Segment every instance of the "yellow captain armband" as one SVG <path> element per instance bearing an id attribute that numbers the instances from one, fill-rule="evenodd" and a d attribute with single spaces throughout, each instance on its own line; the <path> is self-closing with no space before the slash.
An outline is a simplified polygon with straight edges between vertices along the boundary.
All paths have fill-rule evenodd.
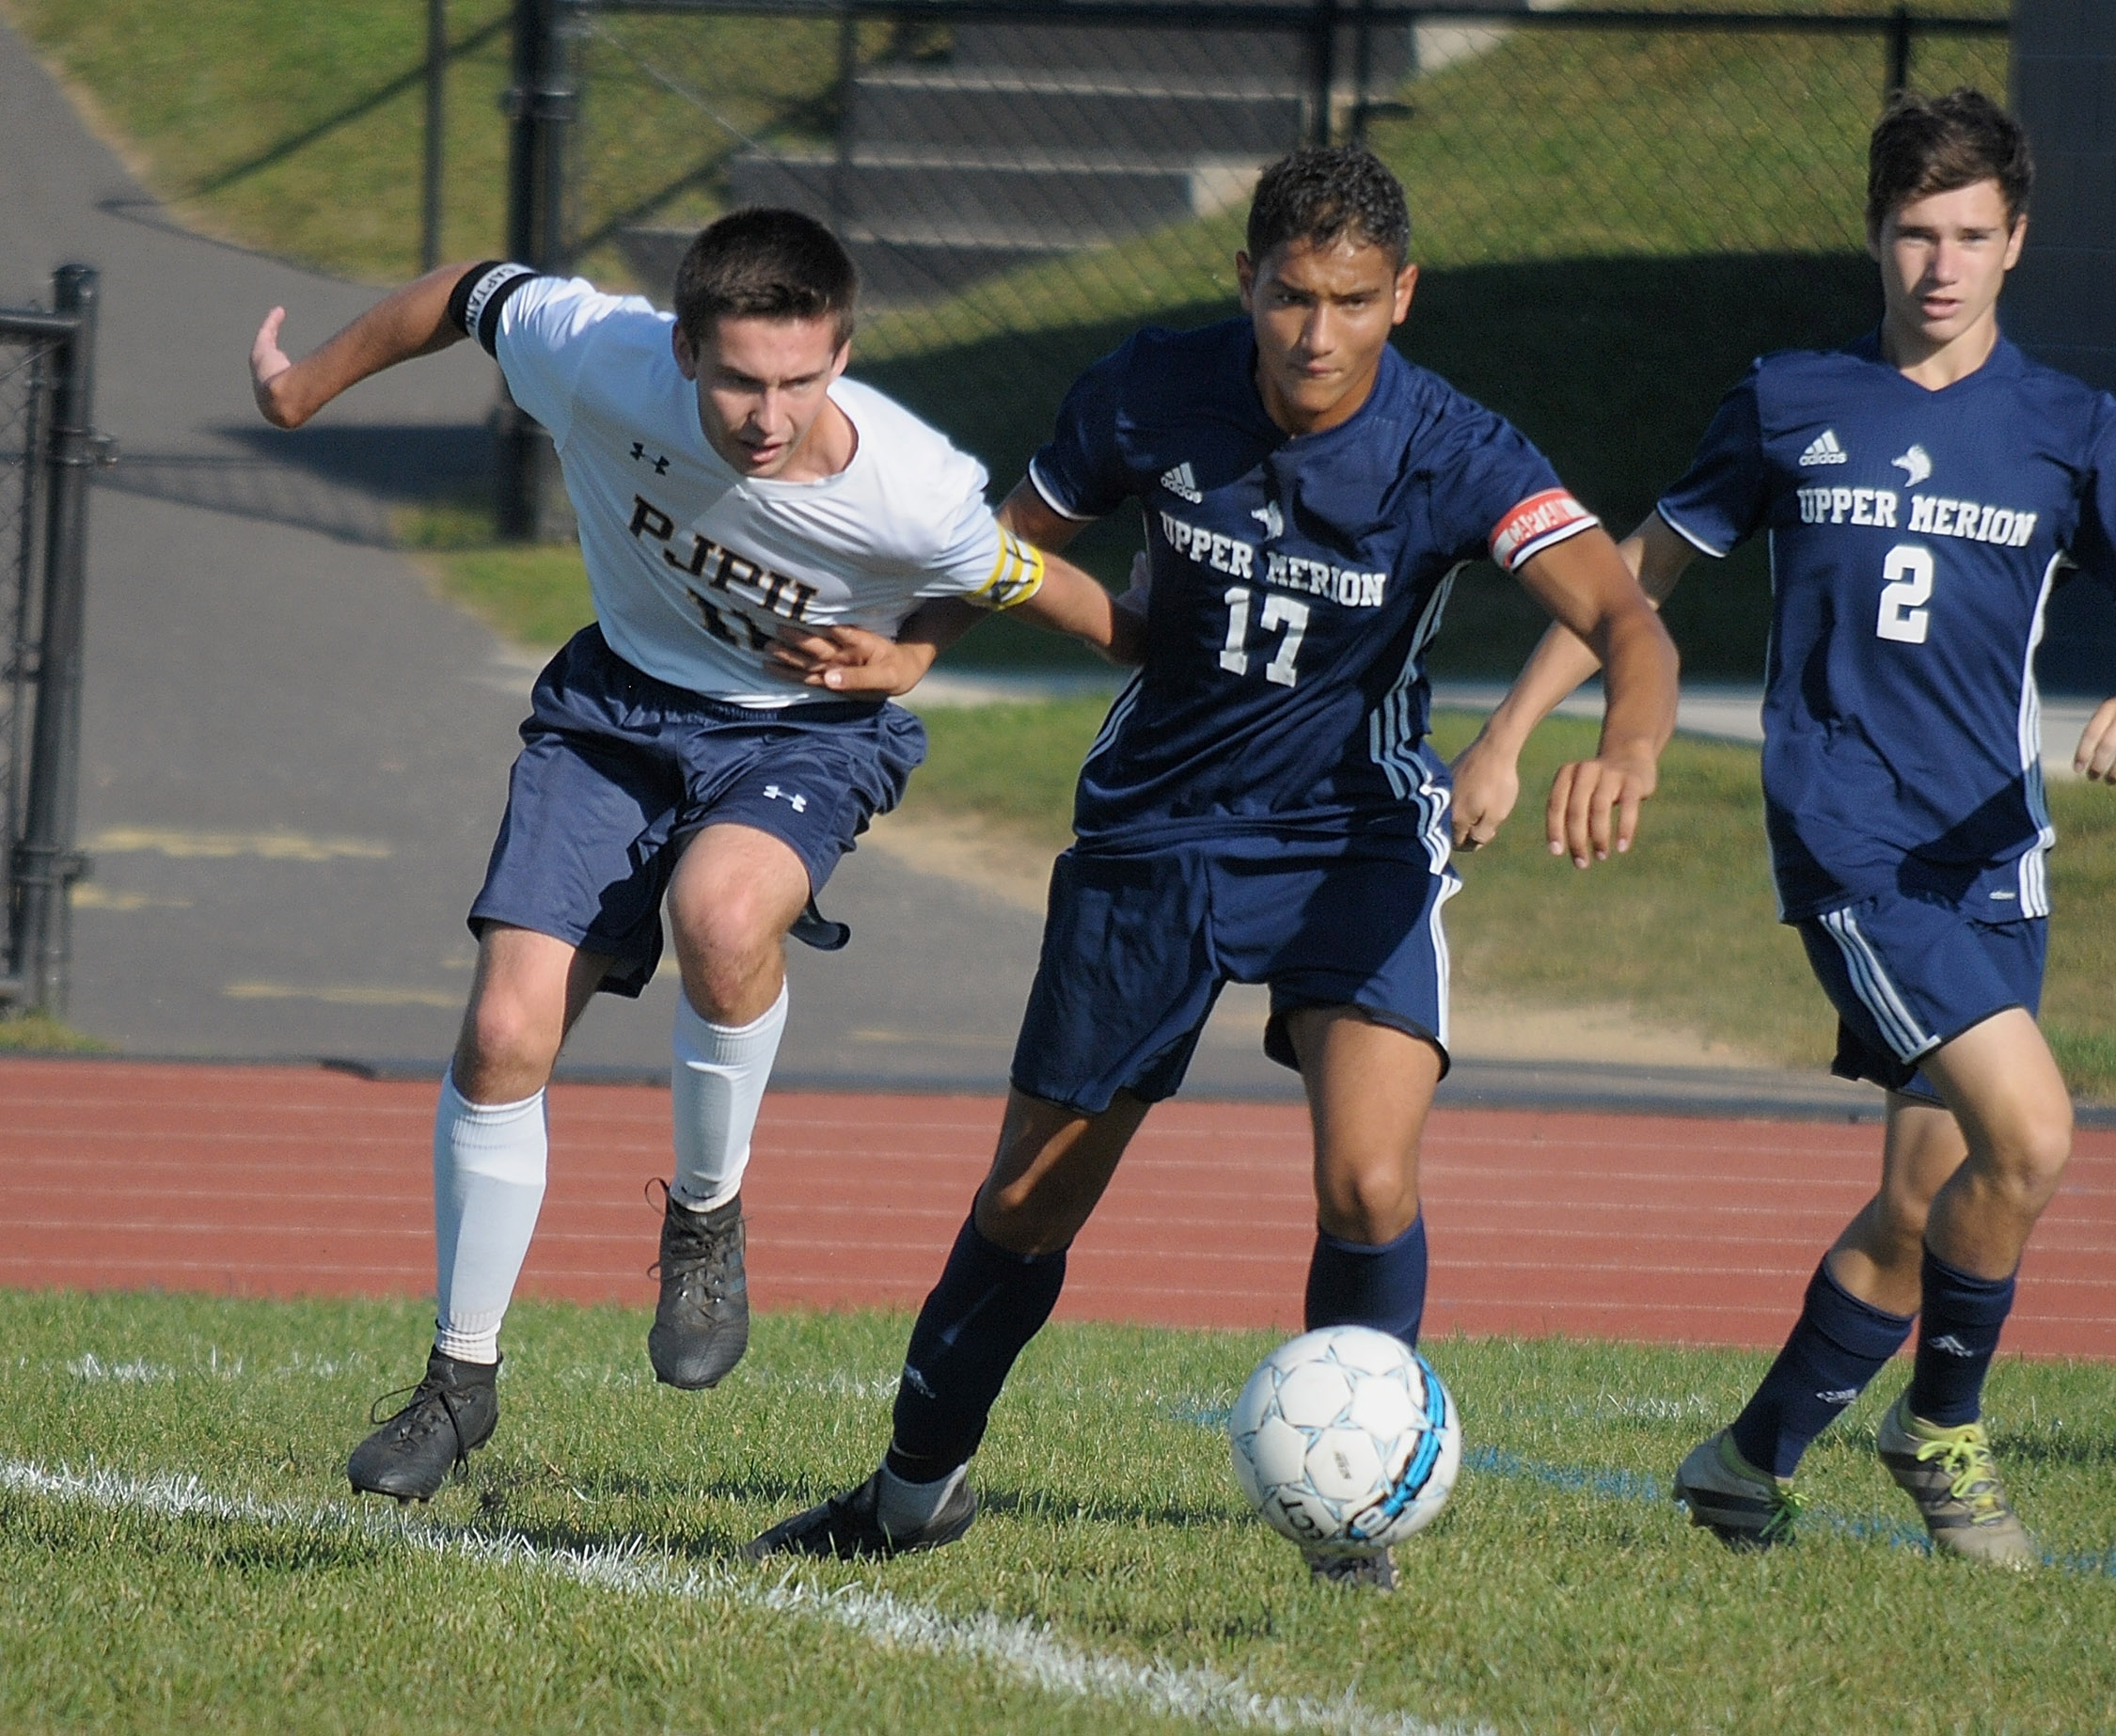
<path id="1" fill-rule="evenodd" d="M 996 611 L 1015 607 L 1036 593 L 1045 576 L 1045 558 L 1040 550 L 1002 528 L 997 557 L 992 572 L 983 586 L 970 595 L 971 601 Z"/>

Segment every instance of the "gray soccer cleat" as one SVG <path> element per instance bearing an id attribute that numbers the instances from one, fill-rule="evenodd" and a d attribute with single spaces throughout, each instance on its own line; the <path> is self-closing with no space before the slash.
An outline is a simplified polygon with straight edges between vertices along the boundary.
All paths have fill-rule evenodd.
<path id="1" fill-rule="evenodd" d="M 1398 1582 L 1392 1549 L 1359 1551 L 1303 1549 L 1314 1583 L 1381 1592 L 1394 1592 Z"/>
<path id="2" fill-rule="evenodd" d="M 353 1491 L 392 1496 L 401 1503 L 430 1500 L 451 1474 L 466 1466 L 468 1455 L 490 1440 L 498 1417 L 496 1381 L 498 1365 L 458 1361 L 435 1349 L 430 1353 L 426 1375 L 411 1392 L 410 1400 L 354 1450 L 346 1470 Z"/>
<path id="3" fill-rule="evenodd" d="M 655 1321 L 647 1337 L 650 1359 L 657 1381 L 687 1391 L 713 1387 L 732 1370 L 744 1355 L 749 1338 L 749 1313 L 744 1258 L 745 1238 L 740 1195 L 703 1213 L 682 1206 L 671 1195 L 666 1200 L 657 1267 L 660 1287 Z"/>
<path id="4" fill-rule="evenodd" d="M 2022 1570 L 2040 1562 L 2040 1550 L 2008 1502 L 1986 1434 L 1981 1421 L 1947 1428 L 1925 1421 L 1910 1412 L 1908 1391 L 1888 1411 L 1877 1431 L 1876 1451 L 1896 1482 L 1912 1497 L 1932 1538 L 1935 1552 Z"/>
<path id="5" fill-rule="evenodd" d="M 772 1527 L 748 1544 L 743 1553 L 754 1560 L 780 1554 L 841 1558 L 883 1557 L 939 1547 L 956 1540 L 971 1526 L 979 1507 L 976 1494 L 966 1480 L 958 1482 L 931 1521 L 912 1533 L 892 1533 L 881 1524 L 877 1510 L 879 1472 L 853 1491 L 839 1494 Z"/>
<path id="6" fill-rule="evenodd" d="M 1692 1524 L 1707 1528 L 1731 1548 L 1765 1548 L 1791 1541 L 1802 1502 L 1789 1478 L 1780 1478 L 1753 1467 L 1740 1453 L 1728 1430 L 1721 1429 L 1698 1445 L 1685 1457 L 1675 1476 L 1671 1492 L 1675 1501 L 1686 1508 Z"/>

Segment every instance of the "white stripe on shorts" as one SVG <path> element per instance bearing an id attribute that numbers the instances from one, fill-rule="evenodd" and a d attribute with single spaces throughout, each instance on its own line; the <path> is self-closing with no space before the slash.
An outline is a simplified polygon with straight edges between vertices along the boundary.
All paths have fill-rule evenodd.
<path id="1" fill-rule="evenodd" d="M 1827 911 L 1819 920 L 1837 942 L 1845 960 L 1855 992 L 1873 1017 L 1885 1039 L 1899 1060 L 1907 1065 L 1939 1045 L 1940 1038 L 1924 1033 L 1887 973 L 1883 964 L 1849 910 Z"/>

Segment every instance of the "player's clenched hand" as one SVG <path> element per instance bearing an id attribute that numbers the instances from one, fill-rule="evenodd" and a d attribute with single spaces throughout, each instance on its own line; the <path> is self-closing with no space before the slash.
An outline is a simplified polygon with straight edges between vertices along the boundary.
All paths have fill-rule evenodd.
<path id="1" fill-rule="evenodd" d="M 1553 784 L 1546 813 L 1546 831 L 1553 855 L 1569 855 L 1578 869 L 1628 849 L 1635 833 L 1640 805 L 1653 791 L 1658 781 L 1655 758 L 1649 750 L 1613 753 L 1560 766 Z"/>
<path id="2" fill-rule="evenodd" d="M 903 643 L 857 626 L 838 624 L 815 628 L 785 627 L 766 655 L 772 663 L 805 683 L 848 698 L 888 698 L 908 691 L 927 672 L 935 654 L 932 646 Z"/>
<path id="3" fill-rule="evenodd" d="M 2091 780 L 2116 783 L 2116 698 L 2110 698 L 2098 707 L 2083 732 L 2075 754 L 2074 765 L 2076 771 Z"/>
<path id="4" fill-rule="evenodd" d="M 1460 851 L 1470 852 L 1492 841 L 1517 803 L 1520 785 L 1516 757 L 1480 735 L 1455 761 L 1451 768 L 1453 787 L 1452 824 L 1454 845 Z"/>
<path id="5" fill-rule="evenodd" d="M 279 335 L 287 313 L 283 307 L 274 307 L 265 317 L 253 341 L 250 356 L 254 396 L 265 419 L 279 428 L 293 428 L 303 419 L 287 401 L 282 379 L 294 366 L 279 345 Z"/>

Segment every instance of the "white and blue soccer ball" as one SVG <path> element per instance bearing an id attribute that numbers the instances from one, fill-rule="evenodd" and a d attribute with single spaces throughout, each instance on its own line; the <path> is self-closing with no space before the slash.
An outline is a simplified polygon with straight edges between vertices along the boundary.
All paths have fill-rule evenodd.
<path id="1" fill-rule="evenodd" d="M 1460 1467 L 1462 1440 L 1452 1397 L 1424 1358 L 1391 1334 L 1349 1324 L 1312 1331 L 1277 1348 L 1254 1371 L 1232 1411 L 1229 1429 L 1236 1479 L 1258 1512 L 1280 1534 L 1310 1549 L 1362 1551 L 1386 1548 L 1414 1534 L 1436 1518 L 1449 1497 Z"/>

